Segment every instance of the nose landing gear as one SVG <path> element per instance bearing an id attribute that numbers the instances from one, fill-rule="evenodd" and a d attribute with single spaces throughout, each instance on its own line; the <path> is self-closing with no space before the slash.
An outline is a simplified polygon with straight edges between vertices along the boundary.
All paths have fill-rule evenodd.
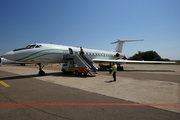
<path id="1" fill-rule="evenodd" d="M 45 66 L 41 66 L 41 63 L 38 63 L 39 67 L 39 73 L 37 73 L 41 76 L 44 76 L 45 74 L 45 72 L 41 69 Z"/>

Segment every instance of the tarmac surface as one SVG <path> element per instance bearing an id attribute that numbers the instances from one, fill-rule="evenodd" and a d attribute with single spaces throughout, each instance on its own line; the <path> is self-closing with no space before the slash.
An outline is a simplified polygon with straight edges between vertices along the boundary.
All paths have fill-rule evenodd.
<path id="1" fill-rule="evenodd" d="M 42 69 L 46 72 L 46 76 L 38 76 L 38 67 L 31 65 L 24 66 L 10 65 L 4 65 L 0 67 L 0 119 L 5 120 L 13 119 L 15 120 L 24 119 L 28 120 L 35 119 L 40 119 L 47 120 L 51 119 L 74 120 L 84 119 L 88 120 L 95 119 L 101 120 L 101 119 L 105 120 L 114 119 L 112 120 L 126 119 L 167 120 L 171 119 L 176 120 L 180 120 L 180 66 L 176 65 L 142 65 L 124 64 L 124 71 L 118 71 L 117 76 L 117 82 L 111 82 L 113 78 L 109 71 L 98 71 L 98 75 L 96 77 L 86 76 L 77 76 L 70 74 L 61 74 L 61 66 L 46 67 Z"/>

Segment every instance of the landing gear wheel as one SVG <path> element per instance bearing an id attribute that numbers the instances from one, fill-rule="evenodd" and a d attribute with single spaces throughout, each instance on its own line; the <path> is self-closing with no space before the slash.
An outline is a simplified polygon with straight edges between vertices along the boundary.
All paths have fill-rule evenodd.
<path id="1" fill-rule="evenodd" d="M 25 64 L 23 63 L 20 64 L 21 66 L 25 66 Z"/>
<path id="2" fill-rule="evenodd" d="M 68 73 L 63 69 L 62 72 L 64 74 Z"/>
<path id="3" fill-rule="evenodd" d="M 39 75 L 41 76 L 45 75 L 45 72 L 43 71 L 39 71 Z"/>
<path id="4" fill-rule="evenodd" d="M 123 69 L 124 71 L 123 66 L 118 66 L 117 69 L 119 71 L 123 71 Z"/>
<path id="5" fill-rule="evenodd" d="M 41 69 L 44 67 L 41 67 L 41 63 L 38 63 L 39 67 L 39 75 L 41 76 L 45 75 L 45 72 Z"/>

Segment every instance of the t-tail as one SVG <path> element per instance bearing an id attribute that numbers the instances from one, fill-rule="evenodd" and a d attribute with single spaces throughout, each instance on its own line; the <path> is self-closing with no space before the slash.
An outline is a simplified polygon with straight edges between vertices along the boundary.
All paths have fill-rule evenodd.
<path id="1" fill-rule="evenodd" d="M 113 44 L 118 43 L 118 44 L 115 49 L 115 52 L 122 53 L 123 43 L 128 42 L 139 41 L 143 41 L 143 39 L 139 40 L 124 40 L 116 39 L 119 40 L 110 44 Z"/>

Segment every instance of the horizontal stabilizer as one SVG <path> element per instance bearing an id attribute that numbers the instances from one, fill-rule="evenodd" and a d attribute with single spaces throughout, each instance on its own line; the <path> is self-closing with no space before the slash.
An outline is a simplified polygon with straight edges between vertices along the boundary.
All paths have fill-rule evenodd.
<path id="1" fill-rule="evenodd" d="M 110 44 L 113 44 L 118 43 L 118 45 L 116 47 L 115 52 L 122 53 L 123 43 L 128 42 L 139 41 L 143 41 L 143 39 L 137 40 L 124 40 L 116 39 L 119 40 Z"/>
<path id="2" fill-rule="evenodd" d="M 124 42 L 128 42 L 139 41 L 143 41 L 143 39 L 137 40 L 124 40 L 116 39 L 119 40 L 110 44 L 113 44 L 118 43 L 120 41 L 124 43 Z"/>

